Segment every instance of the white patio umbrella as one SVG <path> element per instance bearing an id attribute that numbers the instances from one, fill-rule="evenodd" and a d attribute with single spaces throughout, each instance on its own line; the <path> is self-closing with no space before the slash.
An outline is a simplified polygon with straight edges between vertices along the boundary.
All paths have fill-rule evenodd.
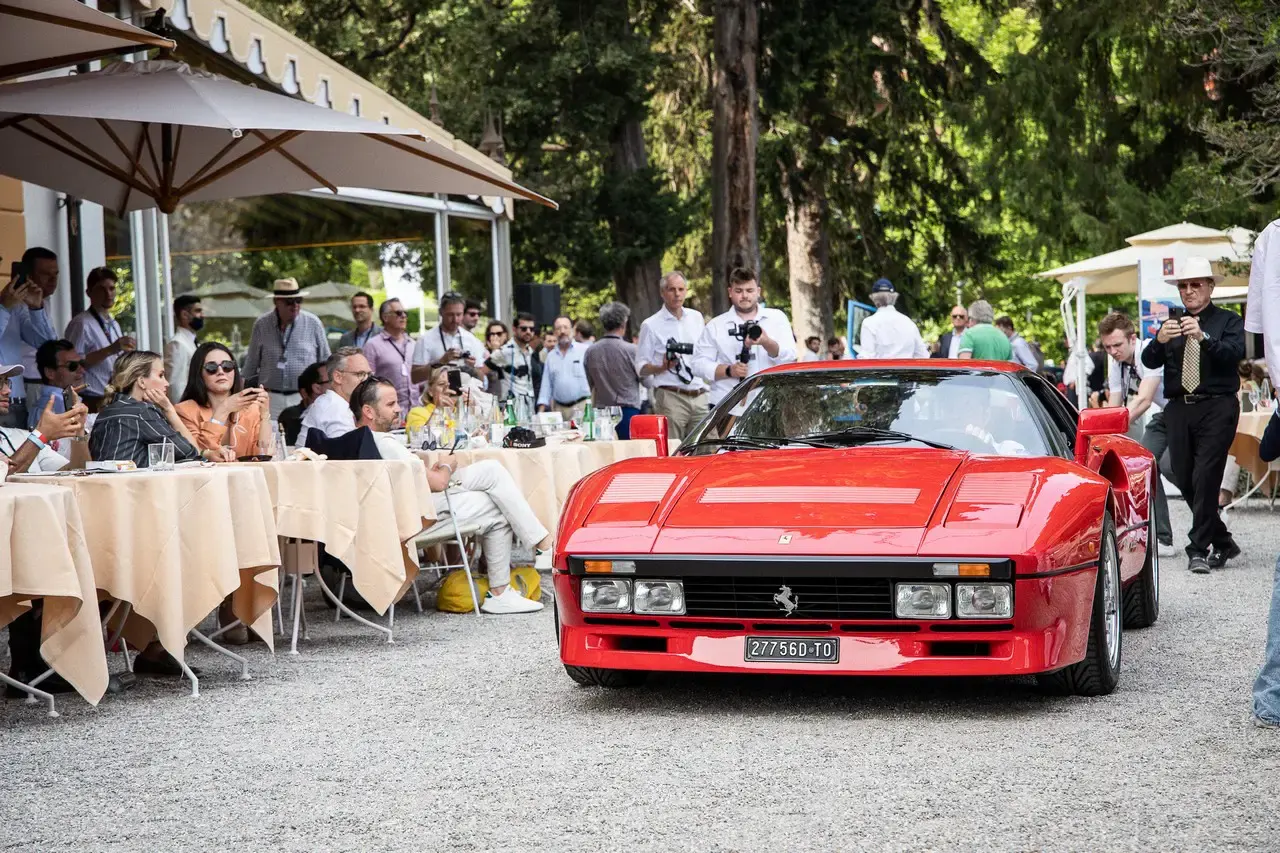
<path id="1" fill-rule="evenodd" d="M 487 173 L 458 153 L 411 131 L 388 126 L 245 85 L 168 60 L 113 64 L 100 72 L 0 86 L 0 173 L 91 200 L 119 213 L 154 207 L 171 213 L 179 203 L 247 197 L 340 186 L 415 192 L 515 196 L 553 207 L 556 203 L 517 184 Z"/>
<path id="2" fill-rule="evenodd" d="M 86 6 L 78 0 L 0 0 L 0 80 L 71 65 L 148 47 L 174 49 L 174 42 Z"/>

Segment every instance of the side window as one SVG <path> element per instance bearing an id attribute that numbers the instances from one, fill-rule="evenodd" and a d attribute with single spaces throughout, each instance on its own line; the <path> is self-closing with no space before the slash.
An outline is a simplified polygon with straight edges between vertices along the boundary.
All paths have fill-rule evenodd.
<path id="1" fill-rule="evenodd" d="M 1024 381 L 1034 397 L 1040 402 L 1049 422 L 1046 426 L 1053 431 L 1063 451 L 1069 456 L 1073 452 L 1078 417 L 1075 409 L 1061 393 L 1039 376 L 1032 375 L 1024 377 Z"/>

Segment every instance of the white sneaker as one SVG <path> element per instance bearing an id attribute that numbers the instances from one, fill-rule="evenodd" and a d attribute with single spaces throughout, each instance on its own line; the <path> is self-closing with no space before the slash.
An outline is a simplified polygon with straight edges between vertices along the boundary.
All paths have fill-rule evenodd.
<path id="1" fill-rule="evenodd" d="M 535 555 L 534 568 L 543 571 L 550 571 L 553 567 L 552 551 L 548 550 L 535 550 Z"/>
<path id="2" fill-rule="evenodd" d="M 1258 728 L 1265 729 L 1280 729 L 1280 722 L 1276 722 L 1254 715 L 1252 718 L 1253 725 Z"/>
<path id="3" fill-rule="evenodd" d="M 1158 555 L 1161 557 L 1172 557 L 1176 556 L 1178 552 L 1175 546 L 1171 544 L 1158 543 Z"/>
<path id="4" fill-rule="evenodd" d="M 514 587 L 508 586 L 502 594 L 496 596 L 491 592 L 487 593 L 481 607 L 482 612 L 493 614 L 506 614 L 536 612 L 543 609 L 543 603 L 530 601 L 519 594 Z"/>

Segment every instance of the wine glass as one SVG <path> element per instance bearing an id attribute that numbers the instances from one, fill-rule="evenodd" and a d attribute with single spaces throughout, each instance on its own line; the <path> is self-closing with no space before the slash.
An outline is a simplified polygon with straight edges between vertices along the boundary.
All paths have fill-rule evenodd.
<path id="1" fill-rule="evenodd" d="M 1251 411 L 1257 411 L 1259 407 L 1259 403 L 1261 399 L 1261 392 L 1259 386 L 1255 383 L 1250 385 L 1248 392 L 1248 397 L 1251 404 Z"/>

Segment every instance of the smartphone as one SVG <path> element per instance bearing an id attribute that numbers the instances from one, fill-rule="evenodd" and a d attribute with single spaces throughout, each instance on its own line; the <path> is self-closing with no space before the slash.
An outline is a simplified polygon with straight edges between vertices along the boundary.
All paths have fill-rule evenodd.
<path id="1" fill-rule="evenodd" d="M 10 278 L 11 280 L 10 285 L 15 288 L 26 282 L 26 269 L 24 264 L 20 261 L 13 261 L 11 264 Z"/>
<path id="2" fill-rule="evenodd" d="M 456 393 L 461 392 L 462 386 L 462 374 L 460 369 L 450 369 L 447 374 L 449 388 Z"/>
<path id="3" fill-rule="evenodd" d="M 67 411 L 80 404 L 80 400 L 78 390 L 84 387 L 83 385 L 78 387 L 70 385 L 63 387 L 64 401 L 64 406 Z"/>
<path id="4" fill-rule="evenodd" d="M 1168 319 L 1180 321 L 1183 316 L 1187 313 L 1183 307 L 1171 306 L 1168 311 Z"/>

